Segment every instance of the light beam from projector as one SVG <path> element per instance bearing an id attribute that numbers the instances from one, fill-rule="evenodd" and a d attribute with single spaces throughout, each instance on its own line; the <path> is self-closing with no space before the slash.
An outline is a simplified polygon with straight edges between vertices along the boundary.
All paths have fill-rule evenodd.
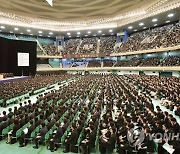
<path id="1" fill-rule="evenodd" d="M 52 8 L 53 5 L 53 0 L 46 0 Z"/>

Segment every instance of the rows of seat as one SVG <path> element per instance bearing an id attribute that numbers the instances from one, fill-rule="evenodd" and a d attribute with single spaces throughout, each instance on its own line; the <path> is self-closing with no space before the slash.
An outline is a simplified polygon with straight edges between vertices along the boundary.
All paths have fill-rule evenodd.
<path id="1" fill-rule="evenodd" d="M 77 152 L 86 153 L 95 152 L 105 153 L 114 152 L 122 154 L 123 153 L 141 153 L 152 152 L 165 153 L 161 143 L 155 143 L 157 136 L 153 134 L 159 133 L 170 132 L 176 134 L 180 132 L 180 127 L 173 115 L 163 112 L 159 107 L 155 107 L 152 102 L 151 93 L 153 90 L 151 82 L 147 81 L 157 77 L 133 75 L 125 75 L 121 76 L 112 74 L 110 75 L 95 75 L 79 76 L 76 81 L 60 87 L 58 90 L 52 90 L 44 95 L 40 94 L 37 99 L 37 103 L 33 104 L 29 101 L 25 106 L 22 106 L 14 111 L 9 113 L 8 118 L 8 127 L 11 125 L 9 120 L 13 117 L 14 119 L 14 126 L 6 132 L 12 131 L 12 132 L 4 135 L 8 135 L 8 142 L 12 144 L 18 140 L 21 146 L 26 146 L 31 139 L 35 144 L 34 148 L 38 148 L 40 144 L 44 144 L 52 151 L 56 150 L 59 148 L 65 152 Z M 141 127 L 143 128 L 146 140 L 142 141 L 145 146 L 142 150 L 140 142 L 136 146 L 130 145 L 131 141 L 128 139 L 127 134 L 131 133 L 131 130 L 137 127 Z M 169 143 L 178 152 L 177 144 L 179 144 L 179 141 L 169 139 L 168 141 L 162 138 L 163 143 Z M 169 78 L 173 81 L 172 85 L 177 86 L 179 82 L 177 78 Z M 4 115 L 0 126 L 6 122 L 8 116 Z M 149 139 L 147 135 L 148 134 L 152 135 L 153 140 Z M 164 95 L 167 95 L 164 89 L 160 92 Z M 157 80 L 157 85 L 165 81 Z M 25 134 L 25 128 L 28 128 L 29 133 Z M 35 126 L 30 131 L 31 126 Z M 144 80 L 144 84 L 140 81 Z"/>

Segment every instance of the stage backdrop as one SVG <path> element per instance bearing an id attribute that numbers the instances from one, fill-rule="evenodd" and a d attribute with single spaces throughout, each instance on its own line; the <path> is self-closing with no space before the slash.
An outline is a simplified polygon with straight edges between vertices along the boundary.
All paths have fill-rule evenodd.
<path id="1" fill-rule="evenodd" d="M 0 38 L 0 73 L 12 73 L 16 76 L 27 75 L 35 75 L 36 73 L 36 50 L 37 46 L 36 42 L 26 41 L 17 40 L 13 40 L 2 38 Z M 29 53 L 29 66 L 18 66 L 18 53 Z"/>

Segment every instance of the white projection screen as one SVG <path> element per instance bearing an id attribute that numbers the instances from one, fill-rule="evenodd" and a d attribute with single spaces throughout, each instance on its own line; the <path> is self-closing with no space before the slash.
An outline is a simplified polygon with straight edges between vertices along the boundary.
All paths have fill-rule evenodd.
<path id="1" fill-rule="evenodd" d="M 29 53 L 17 53 L 18 55 L 18 66 L 29 66 Z"/>

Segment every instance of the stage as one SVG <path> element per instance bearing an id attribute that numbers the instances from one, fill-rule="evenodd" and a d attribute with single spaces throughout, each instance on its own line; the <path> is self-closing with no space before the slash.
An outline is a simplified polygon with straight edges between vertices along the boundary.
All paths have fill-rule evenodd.
<path id="1" fill-rule="evenodd" d="M 9 82 L 17 81 L 29 79 L 31 77 L 27 76 L 17 76 L 13 77 L 0 79 L 0 84 L 1 84 Z"/>

